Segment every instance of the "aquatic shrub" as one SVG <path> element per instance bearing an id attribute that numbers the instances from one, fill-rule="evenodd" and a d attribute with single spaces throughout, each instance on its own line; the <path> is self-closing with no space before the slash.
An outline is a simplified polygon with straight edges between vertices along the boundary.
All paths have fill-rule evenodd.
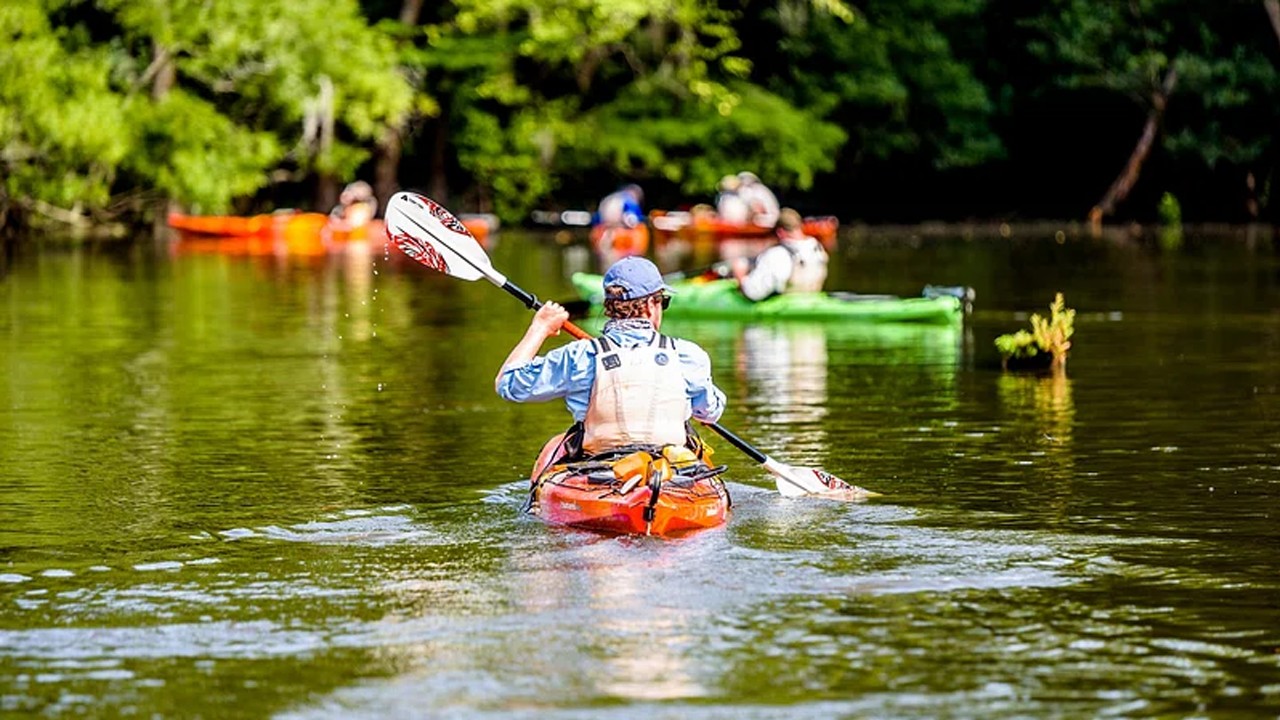
<path id="1" fill-rule="evenodd" d="M 1165 192 L 1160 199 L 1158 207 L 1158 212 L 1161 224 L 1168 227 L 1181 227 L 1182 217 L 1180 202 L 1172 193 Z"/>
<path id="2" fill-rule="evenodd" d="M 1167 250 L 1176 250 L 1181 247 L 1183 238 L 1182 214 L 1180 204 L 1176 197 L 1167 191 L 1162 197 L 1157 208 L 1161 225 L 1159 232 L 1160 246 Z"/>
<path id="3" fill-rule="evenodd" d="M 1021 330 L 997 337 L 994 342 L 1002 357 L 1002 365 L 1005 369 L 1063 367 L 1071 344 L 1070 339 L 1074 331 L 1075 310 L 1066 308 L 1063 294 L 1058 292 L 1050 306 L 1050 317 L 1046 319 L 1037 313 L 1030 317 L 1031 331 Z"/>

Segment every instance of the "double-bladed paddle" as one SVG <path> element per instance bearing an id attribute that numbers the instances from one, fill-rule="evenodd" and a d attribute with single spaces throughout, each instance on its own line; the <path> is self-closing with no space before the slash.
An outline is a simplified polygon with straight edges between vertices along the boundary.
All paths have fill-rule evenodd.
<path id="1" fill-rule="evenodd" d="M 463 280 L 474 281 L 483 278 L 514 296 L 534 311 L 543 305 L 536 297 L 515 285 L 493 267 L 487 253 L 460 221 L 439 204 L 422 195 L 410 192 L 399 192 L 390 200 L 385 213 L 386 229 L 389 240 L 410 258 L 432 269 Z M 775 476 L 778 492 L 787 497 L 814 495 L 843 500 L 857 500 L 878 494 L 850 484 L 820 469 L 792 466 L 778 462 L 717 423 L 706 423 L 710 428 Z M 576 338 L 585 339 L 591 335 L 567 320 L 561 328 Z"/>

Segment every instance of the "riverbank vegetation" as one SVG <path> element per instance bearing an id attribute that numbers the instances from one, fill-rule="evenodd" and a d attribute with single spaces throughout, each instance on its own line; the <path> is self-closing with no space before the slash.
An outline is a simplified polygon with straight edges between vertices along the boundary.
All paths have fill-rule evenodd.
<path id="1" fill-rule="evenodd" d="M 1035 217 L 1155 220 L 1164 193 L 1179 197 L 1187 221 L 1273 221 L 1280 105 L 1280 0 L 1188 4 L 1174 0 L 1047 0 L 793 0 L 509 1 L 333 0 L 9 0 L 0 14 L 0 226 L 145 222 L 174 206 L 198 213 L 246 213 L 290 206 L 326 210 L 346 180 L 369 179 L 384 199 L 398 187 L 417 187 L 459 209 L 492 212 L 519 222 L 535 207 L 586 207 L 621 181 L 640 182 L 652 207 L 708 200 L 721 175 L 749 168 L 774 187 L 786 204 L 870 222 Z"/>

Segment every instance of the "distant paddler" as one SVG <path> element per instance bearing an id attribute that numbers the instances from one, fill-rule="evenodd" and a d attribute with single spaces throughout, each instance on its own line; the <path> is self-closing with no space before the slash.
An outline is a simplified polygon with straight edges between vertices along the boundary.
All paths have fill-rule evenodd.
<path id="1" fill-rule="evenodd" d="M 350 231 L 365 226 L 377 215 L 378 202 L 370 184 L 364 181 L 358 180 L 347 185 L 340 194 L 338 204 L 329 212 L 330 226 L 338 230 Z"/>
<path id="2" fill-rule="evenodd" d="M 623 186 L 600 201 L 594 219 L 591 236 L 593 245 L 603 266 L 609 266 L 621 258 L 633 255 L 644 255 L 648 248 L 649 237 L 642 206 L 644 194 L 639 185 L 632 183 Z"/>
<path id="3" fill-rule="evenodd" d="M 773 228 L 779 222 L 780 212 L 779 203 L 775 195 L 753 172 L 743 171 L 737 174 L 739 182 L 737 193 L 747 207 L 749 221 L 753 224 L 766 228 Z"/>
<path id="4" fill-rule="evenodd" d="M 740 258 L 731 263 L 732 274 L 745 298 L 757 302 L 779 295 L 791 293 L 816 293 L 821 291 L 827 276 L 829 256 L 821 243 L 804 232 L 802 218 L 795 209 L 785 208 L 779 212 L 777 235 L 778 241 L 751 260 Z"/>

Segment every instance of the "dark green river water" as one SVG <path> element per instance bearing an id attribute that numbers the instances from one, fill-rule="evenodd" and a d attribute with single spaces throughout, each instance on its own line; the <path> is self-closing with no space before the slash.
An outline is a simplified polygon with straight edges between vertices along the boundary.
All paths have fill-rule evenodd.
<path id="1" fill-rule="evenodd" d="M 1175 250 L 1155 242 L 1014 232 L 1012 238 L 880 236 L 874 230 L 843 238 L 828 287 L 911 295 L 928 282 L 976 287 L 976 311 L 963 329 L 796 324 L 670 323 L 663 329 L 702 343 L 731 402 L 723 423 L 783 462 L 820 466 L 885 496 L 861 505 L 779 498 L 767 473 L 721 442 L 736 507 L 727 526 L 678 540 L 605 537 L 551 527 L 520 513 L 529 466 L 542 442 L 568 422 L 562 405 L 506 405 L 492 392 L 493 373 L 528 321 L 528 312 L 488 283 L 463 283 L 384 256 L 382 248 L 309 258 L 23 246 L 0 263 L 0 715 L 346 718 L 1275 717 L 1280 713 L 1280 249 L 1271 237 L 1189 237 Z M 1020 328 L 1060 290 L 1079 315 L 1066 376 L 1003 375 L 991 339 Z M 516 282 L 546 298 L 569 296 L 568 271 L 588 268 L 584 253 L 540 237 L 504 231 L 494 264 Z"/>

